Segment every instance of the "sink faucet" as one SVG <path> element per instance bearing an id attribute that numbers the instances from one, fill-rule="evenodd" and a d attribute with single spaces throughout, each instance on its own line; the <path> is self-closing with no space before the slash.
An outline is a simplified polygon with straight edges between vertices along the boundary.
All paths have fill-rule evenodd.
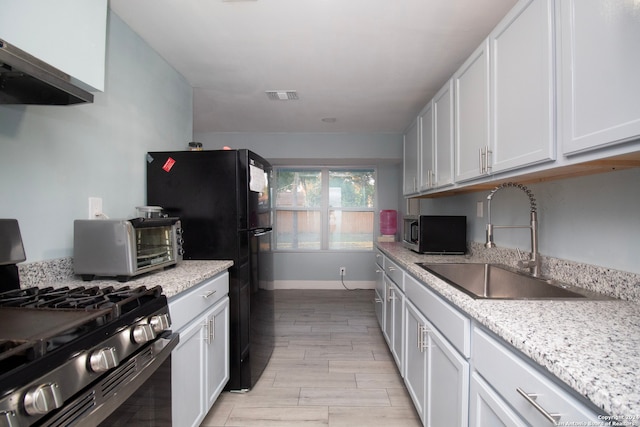
<path id="1" fill-rule="evenodd" d="M 524 185 L 512 182 L 508 182 L 499 185 L 492 190 L 487 197 L 488 203 L 488 222 L 486 226 L 486 239 L 485 248 L 491 248 L 496 247 L 493 238 L 494 229 L 501 228 L 526 228 L 530 229 L 531 235 L 531 251 L 529 260 L 522 260 L 518 261 L 518 267 L 523 268 L 528 268 L 531 275 L 535 277 L 540 277 L 540 257 L 538 251 L 538 229 L 536 201 L 531 191 Z M 500 190 L 507 187 L 512 187 L 520 189 L 528 196 L 530 205 L 530 225 L 526 226 L 512 225 L 514 226 L 498 225 L 491 224 L 491 202 L 494 195 Z"/>

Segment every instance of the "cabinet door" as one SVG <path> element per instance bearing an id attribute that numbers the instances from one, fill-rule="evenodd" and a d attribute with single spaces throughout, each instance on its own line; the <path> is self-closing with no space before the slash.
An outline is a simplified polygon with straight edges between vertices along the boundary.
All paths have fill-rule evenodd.
<path id="1" fill-rule="evenodd" d="M 376 317 L 380 326 L 383 331 L 384 329 L 384 303 L 382 299 L 382 295 L 384 295 L 384 290 L 385 286 L 384 281 L 384 271 L 382 267 L 376 263 L 374 268 L 375 268 L 376 279 L 375 286 L 375 293 L 374 300 Z"/>
<path id="2" fill-rule="evenodd" d="M 177 347 L 172 351 L 172 373 L 172 411 L 173 425 L 198 427 L 208 410 L 202 397 L 202 392 L 205 386 L 205 338 L 204 334 L 205 328 L 205 317 L 202 317 L 180 332 L 180 341 Z"/>
<path id="3" fill-rule="evenodd" d="M 491 55 L 491 117 L 492 139 L 490 160 L 492 172 L 508 170 L 552 159 L 555 157 L 554 103 L 555 97 L 553 81 L 554 77 L 553 45 L 554 41 L 553 10 L 552 0 L 529 0 L 519 2 L 500 23 L 489 36 Z"/>
<path id="4" fill-rule="evenodd" d="M 433 187 L 435 183 L 435 176 L 436 172 L 435 165 L 434 128 L 433 104 L 431 101 L 421 113 L 419 117 L 419 121 L 421 126 L 420 137 L 420 181 L 419 190 L 427 190 Z"/>
<path id="5" fill-rule="evenodd" d="M 640 18 L 637 1 L 595 1 L 565 0 L 560 2 L 561 52 L 560 59 L 561 121 L 563 154 L 571 154 L 636 138 L 640 133 L 640 81 L 637 74 L 640 67 L 640 50 L 637 45 L 640 38 Z"/>
<path id="6" fill-rule="evenodd" d="M 510 408 L 502 399 L 499 395 L 494 392 L 490 387 L 478 374 L 474 372 L 471 377 L 470 392 L 470 420 L 469 427 L 484 427 L 488 426 L 497 427 L 526 427 L 526 425 Z"/>
<path id="7" fill-rule="evenodd" d="M 445 86 L 437 93 L 433 100 L 435 164 L 436 173 L 434 187 L 442 187 L 453 183 L 454 158 L 453 151 L 454 144 L 453 111 L 454 102 L 453 97 L 453 81 L 449 80 Z"/>
<path id="8" fill-rule="evenodd" d="M 226 297 L 209 311 L 206 317 L 206 335 L 205 339 L 206 345 L 206 353 L 205 357 L 206 363 L 206 397 L 207 411 L 211 408 L 226 384 L 229 378 L 229 299 Z"/>
<path id="9" fill-rule="evenodd" d="M 393 327 L 391 351 L 402 377 L 404 374 L 403 346 L 404 342 L 404 294 L 395 285 L 393 288 L 392 317 Z"/>
<path id="10" fill-rule="evenodd" d="M 427 321 L 419 311 L 407 300 L 405 303 L 405 343 L 404 347 L 405 351 L 405 373 L 404 380 L 417 412 L 424 424 L 425 417 L 426 387 L 427 363 L 427 335 L 424 331 Z"/>
<path id="11" fill-rule="evenodd" d="M 383 332 L 385 339 L 390 347 L 392 346 L 393 322 L 394 319 L 393 314 L 393 299 L 395 298 L 394 294 L 393 283 L 387 276 L 384 280 L 385 282 L 384 307 L 385 318 Z"/>
<path id="12" fill-rule="evenodd" d="M 469 382 L 469 363 L 461 356 L 457 352 L 433 326 L 429 323 L 429 356 L 427 382 L 427 426 L 436 427 L 445 425 L 463 427 L 468 426 Z"/>
<path id="13" fill-rule="evenodd" d="M 453 79 L 455 91 L 455 136 L 454 134 L 456 159 L 455 176 L 457 181 L 463 181 L 475 178 L 488 172 L 481 166 L 486 159 L 486 153 L 489 143 L 489 56 L 488 41 L 485 41 L 468 59 L 454 75 Z"/>
<path id="14" fill-rule="evenodd" d="M 418 174 L 419 152 L 418 148 L 419 134 L 419 120 L 416 119 L 407 131 L 404 137 L 403 170 L 403 178 L 404 182 L 403 187 L 405 195 L 416 193 L 418 189 Z"/>
<path id="15" fill-rule="evenodd" d="M 384 331 L 384 303 L 383 298 L 379 293 L 378 288 L 377 290 L 376 288 L 374 297 L 375 311 L 376 317 L 380 326 L 381 330 Z"/>

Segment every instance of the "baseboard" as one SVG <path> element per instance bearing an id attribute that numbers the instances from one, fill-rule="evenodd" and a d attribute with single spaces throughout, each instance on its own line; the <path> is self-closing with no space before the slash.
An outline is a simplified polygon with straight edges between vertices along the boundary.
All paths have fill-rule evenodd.
<path id="1" fill-rule="evenodd" d="M 316 290 L 320 289 L 335 290 L 348 288 L 349 289 L 374 289 L 376 281 L 345 281 L 343 286 L 342 282 L 338 280 L 332 281 L 317 281 L 295 280 L 275 280 L 273 283 L 273 289 L 312 289 Z"/>

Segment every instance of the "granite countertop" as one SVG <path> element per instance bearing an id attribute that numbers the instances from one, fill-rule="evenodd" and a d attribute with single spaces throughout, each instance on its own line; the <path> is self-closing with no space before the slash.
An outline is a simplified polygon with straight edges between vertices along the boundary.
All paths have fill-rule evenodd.
<path id="1" fill-rule="evenodd" d="M 38 284 L 39 287 L 52 286 L 57 288 L 67 286 L 71 287 L 84 286 L 112 286 L 115 288 L 127 286 L 133 287 L 144 286 L 149 288 L 159 285 L 161 286 L 165 295 L 170 298 L 211 277 L 226 270 L 233 265 L 232 261 L 203 260 L 191 261 L 192 260 L 179 262 L 175 267 L 152 272 L 135 277 L 126 282 L 119 282 L 114 278 L 100 278 L 90 281 L 84 281 L 78 276 L 74 276 L 49 282 L 45 280 Z"/>
<path id="2" fill-rule="evenodd" d="M 404 248 L 398 243 L 378 243 L 378 248 L 407 271 L 478 322 L 508 342 L 607 413 L 633 426 L 640 425 L 640 315 L 640 304 L 634 301 L 612 300 L 484 300 L 474 299 L 417 266 L 415 262 L 469 262 L 474 260 L 464 256 L 436 256 L 420 255 Z"/>

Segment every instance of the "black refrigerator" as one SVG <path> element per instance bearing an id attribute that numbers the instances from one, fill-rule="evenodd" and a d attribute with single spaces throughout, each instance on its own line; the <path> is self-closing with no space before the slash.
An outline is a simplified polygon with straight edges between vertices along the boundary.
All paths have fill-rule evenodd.
<path id="1" fill-rule="evenodd" d="M 230 379 L 225 390 L 239 391 L 252 389 L 268 362 L 274 347 L 274 325 L 273 264 L 271 250 L 272 215 L 271 208 L 271 165 L 265 160 L 248 149 L 166 152 L 148 152 L 147 157 L 147 204 L 161 206 L 167 214 L 182 219 L 184 260 L 232 260 L 234 264 L 230 269 L 229 297 L 230 301 Z"/>

